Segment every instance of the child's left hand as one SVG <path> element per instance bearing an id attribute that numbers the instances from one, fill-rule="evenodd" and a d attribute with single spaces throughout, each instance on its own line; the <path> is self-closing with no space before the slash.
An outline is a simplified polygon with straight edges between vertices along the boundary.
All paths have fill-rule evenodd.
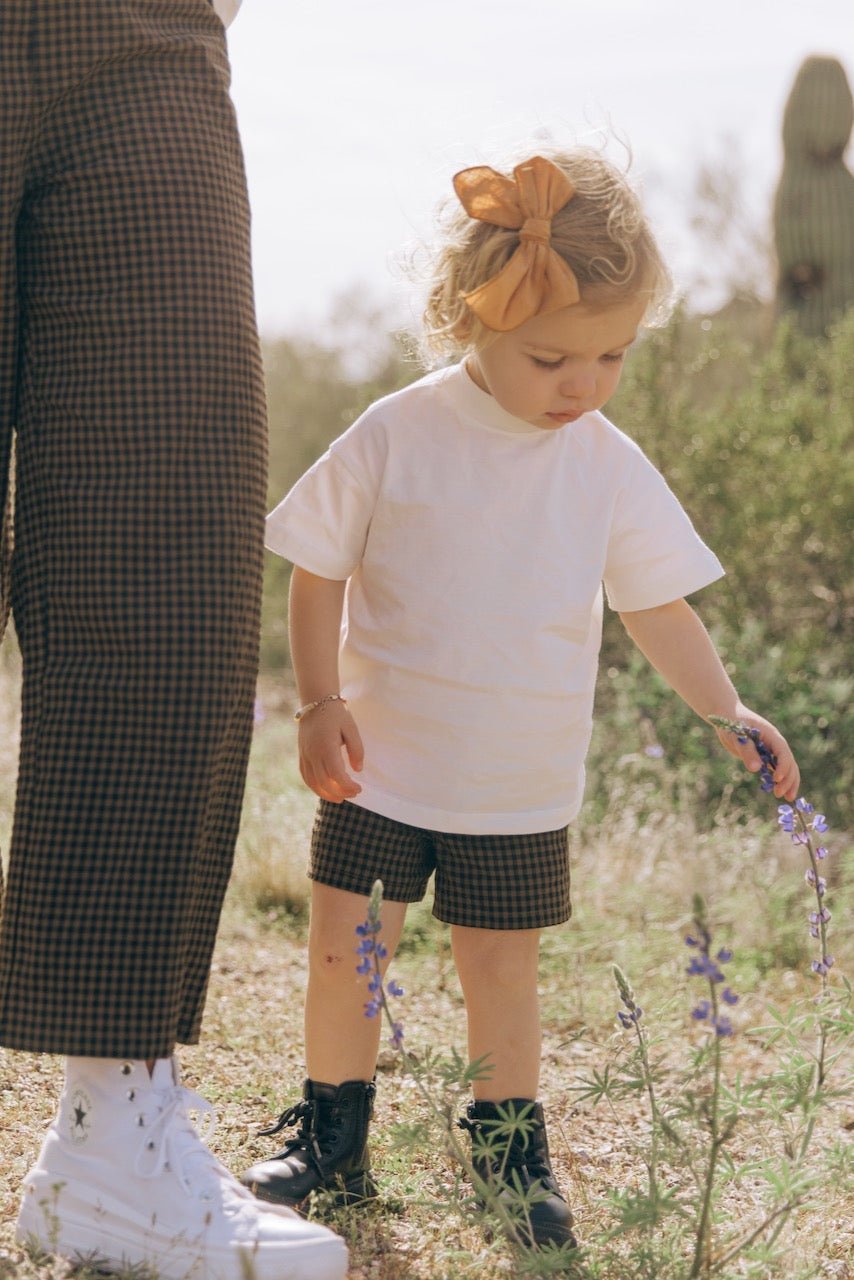
<path id="1" fill-rule="evenodd" d="M 792 801 L 797 798 L 800 779 L 799 769 L 792 752 L 786 740 L 775 726 L 743 704 L 738 703 L 735 712 L 731 718 L 759 731 L 763 741 L 778 759 L 773 775 L 775 796 Z M 716 731 L 722 744 L 729 753 L 742 760 L 746 768 L 753 773 L 759 772 L 762 763 L 753 742 L 740 743 L 734 733 L 716 726 Z"/>

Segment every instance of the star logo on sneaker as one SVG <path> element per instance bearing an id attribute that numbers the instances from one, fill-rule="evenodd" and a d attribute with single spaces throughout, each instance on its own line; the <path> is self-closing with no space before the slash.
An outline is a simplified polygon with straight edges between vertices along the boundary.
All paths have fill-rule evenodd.
<path id="1" fill-rule="evenodd" d="M 70 1102 L 69 1135 L 71 1142 L 77 1146 L 87 1141 L 91 1127 L 92 1102 L 84 1090 L 78 1088 L 73 1091 Z"/>

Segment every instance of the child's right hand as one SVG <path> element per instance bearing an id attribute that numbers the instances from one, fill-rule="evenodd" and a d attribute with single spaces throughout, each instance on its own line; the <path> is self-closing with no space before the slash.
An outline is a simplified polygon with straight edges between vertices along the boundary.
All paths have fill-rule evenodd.
<path id="1" fill-rule="evenodd" d="M 360 735 L 354 719 L 343 701 L 337 700 L 329 702 L 306 715 L 299 723 L 299 759 L 301 775 L 307 786 L 320 797 L 334 803 L 340 803 L 359 794 L 362 788 L 346 771 L 344 760 L 345 751 L 351 768 L 358 772 L 362 768 L 364 752 Z"/>

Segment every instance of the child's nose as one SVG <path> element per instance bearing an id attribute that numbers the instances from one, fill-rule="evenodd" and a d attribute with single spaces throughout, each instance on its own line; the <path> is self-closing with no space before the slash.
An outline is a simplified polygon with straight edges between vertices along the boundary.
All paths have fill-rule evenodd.
<path id="1" fill-rule="evenodd" d="M 585 366 L 578 366 L 566 374 L 561 383 L 560 392 L 569 399 L 582 400 L 592 395 L 595 390 L 596 383 L 595 370 Z"/>

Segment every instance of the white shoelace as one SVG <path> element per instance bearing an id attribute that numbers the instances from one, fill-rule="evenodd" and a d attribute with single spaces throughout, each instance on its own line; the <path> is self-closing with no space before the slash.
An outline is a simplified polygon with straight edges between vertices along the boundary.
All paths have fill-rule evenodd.
<path id="1" fill-rule="evenodd" d="M 207 1182 L 212 1174 L 231 1181 L 231 1177 L 206 1145 L 216 1129 L 216 1118 L 213 1106 L 198 1094 L 182 1085 L 175 1085 L 169 1092 L 168 1099 L 153 1120 L 141 1112 L 144 1133 L 134 1164 L 135 1173 L 142 1178 L 156 1178 L 168 1169 L 173 1172 L 186 1193 L 192 1194 L 199 1181 Z M 201 1118 L 197 1128 L 189 1115 L 192 1111 Z"/>

